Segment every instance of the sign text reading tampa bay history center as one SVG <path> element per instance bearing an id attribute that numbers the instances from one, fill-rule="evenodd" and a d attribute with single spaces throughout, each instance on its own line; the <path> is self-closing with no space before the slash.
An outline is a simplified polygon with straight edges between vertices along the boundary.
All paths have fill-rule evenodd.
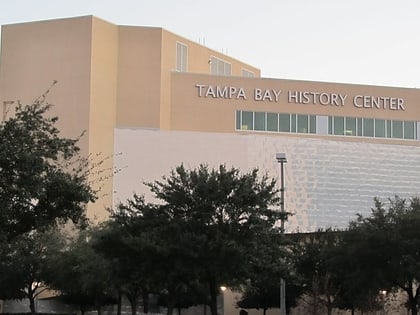
<path id="1" fill-rule="evenodd" d="M 356 95 L 349 99 L 348 94 L 334 93 L 330 93 L 314 91 L 303 91 L 291 90 L 285 91 L 274 89 L 265 89 L 255 88 L 250 92 L 241 87 L 197 84 L 195 86 L 197 89 L 199 97 L 219 99 L 228 99 L 247 100 L 251 98 L 255 101 L 270 102 L 279 102 L 282 98 L 287 100 L 288 103 L 301 104 L 305 104 L 339 106 L 345 106 L 346 103 L 351 102 L 352 105 L 358 108 L 389 109 L 390 110 L 405 110 L 404 99 L 395 97 L 383 96 L 361 95 Z"/>

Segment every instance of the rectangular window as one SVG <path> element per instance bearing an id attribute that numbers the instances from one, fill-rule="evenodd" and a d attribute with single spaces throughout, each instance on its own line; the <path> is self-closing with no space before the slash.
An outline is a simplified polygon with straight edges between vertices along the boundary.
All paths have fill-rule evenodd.
<path id="1" fill-rule="evenodd" d="M 328 116 L 328 134 L 332 135 L 333 133 L 333 116 Z"/>
<path id="2" fill-rule="evenodd" d="M 263 131 L 265 131 L 266 121 L 265 112 L 255 112 L 254 115 L 254 130 Z"/>
<path id="3" fill-rule="evenodd" d="M 267 113 L 267 131 L 271 131 L 278 132 L 278 114 L 276 113 Z"/>
<path id="4" fill-rule="evenodd" d="M 345 122 L 345 130 L 344 134 L 347 136 L 356 136 L 356 118 L 348 117 L 346 117 Z"/>
<path id="5" fill-rule="evenodd" d="M 244 130 L 252 130 L 254 129 L 253 118 L 253 112 L 242 111 L 242 117 L 241 124 L 242 122 L 241 129 Z"/>
<path id="6" fill-rule="evenodd" d="M 334 117 L 334 135 L 344 135 L 344 117 L 338 116 L 336 117 Z"/>
<path id="7" fill-rule="evenodd" d="M 310 130 L 309 132 L 312 134 L 316 134 L 316 116 L 314 115 L 310 115 L 310 120 L 309 124 Z"/>
<path id="8" fill-rule="evenodd" d="M 308 115 L 297 115 L 297 132 L 300 133 L 308 133 L 309 128 L 308 127 L 309 123 L 308 122 Z"/>
<path id="9" fill-rule="evenodd" d="M 296 133 L 296 128 L 297 124 L 296 121 L 297 115 L 295 114 L 291 114 L 291 130 L 289 131 Z"/>
<path id="10" fill-rule="evenodd" d="M 241 129 L 241 111 L 236 111 L 236 129 L 239 130 Z"/>
<path id="11" fill-rule="evenodd" d="M 392 121 L 392 138 L 403 138 L 403 121 L 399 121 L 396 120 Z"/>
<path id="12" fill-rule="evenodd" d="M 187 72 L 187 66 L 188 52 L 188 46 L 182 43 L 178 42 L 176 44 L 176 70 L 180 72 Z"/>
<path id="13" fill-rule="evenodd" d="M 356 119 L 357 125 L 357 136 L 362 136 L 363 134 L 363 129 L 362 118 L 358 118 Z"/>
<path id="14" fill-rule="evenodd" d="M 385 120 L 381 119 L 375 119 L 375 137 L 385 137 Z"/>
<path id="15" fill-rule="evenodd" d="M 372 119 L 364 118 L 363 121 L 363 136 L 369 137 L 373 137 L 374 135 L 374 120 Z"/>
<path id="16" fill-rule="evenodd" d="M 404 121 L 404 139 L 415 139 L 415 122 L 413 121 Z"/>
<path id="17" fill-rule="evenodd" d="M 289 132 L 291 131 L 290 120 L 290 114 L 279 114 L 279 131 L 282 132 Z"/>
<path id="18" fill-rule="evenodd" d="M 387 120 L 386 123 L 386 132 L 387 138 L 392 138 L 392 127 L 391 127 L 392 125 L 391 120 Z"/>
<path id="19" fill-rule="evenodd" d="M 226 61 L 223 60 L 213 56 L 211 56 L 210 59 L 210 68 L 211 74 L 218 75 L 223 75 L 230 76 L 231 74 L 231 64 Z"/>
<path id="20" fill-rule="evenodd" d="M 251 71 L 246 69 L 242 69 L 242 76 L 245 77 L 255 77 L 255 76 L 254 72 Z"/>

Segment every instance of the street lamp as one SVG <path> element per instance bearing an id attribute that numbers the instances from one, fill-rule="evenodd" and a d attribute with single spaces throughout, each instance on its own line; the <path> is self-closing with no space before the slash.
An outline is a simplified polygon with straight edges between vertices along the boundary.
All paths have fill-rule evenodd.
<path id="1" fill-rule="evenodd" d="M 281 205 L 281 215 L 282 213 L 281 222 L 281 233 L 284 234 L 284 216 L 285 212 L 284 193 L 284 164 L 287 163 L 286 154 L 284 153 L 276 153 L 276 159 L 277 161 L 280 165 L 280 177 L 281 181 L 280 182 L 281 186 L 280 190 L 281 196 L 280 207 Z M 286 315 L 286 305 L 285 301 L 286 297 L 286 286 L 285 281 L 282 277 L 280 280 L 280 315 Z"/>

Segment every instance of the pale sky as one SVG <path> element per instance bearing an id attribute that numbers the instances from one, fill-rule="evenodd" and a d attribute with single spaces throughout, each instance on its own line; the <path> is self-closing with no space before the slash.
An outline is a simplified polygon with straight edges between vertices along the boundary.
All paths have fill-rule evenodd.
<path id="1" fill-rule="evenodd" d="M 0 25 L 39 20 L 88 15 L 93 15 L 118 25 L 131 25 L 160 27 L 224 53 L 261 69 L 262 77 L 304 80 L 420 88 L 420 0 L 244 0 L 97 0 L 0 0 Z"/>

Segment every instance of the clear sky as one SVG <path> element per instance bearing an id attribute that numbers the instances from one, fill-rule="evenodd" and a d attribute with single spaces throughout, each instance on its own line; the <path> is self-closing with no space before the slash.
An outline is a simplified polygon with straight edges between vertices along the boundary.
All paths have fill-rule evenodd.
<path id="1" fill-rule="evenodd" d="M 38 20 L 85 15 L 94 15 L 115 24 L 163 27 L 170 31 L 194 41 L 203 43 L 210 48 L 223 52 L 235 58 L 260 68 L 264 77 L 406 87 L 411 88 L 420 88 L 420 0 L 238 0 L 44 0 L 0 0 L 0 25 Z"/>

